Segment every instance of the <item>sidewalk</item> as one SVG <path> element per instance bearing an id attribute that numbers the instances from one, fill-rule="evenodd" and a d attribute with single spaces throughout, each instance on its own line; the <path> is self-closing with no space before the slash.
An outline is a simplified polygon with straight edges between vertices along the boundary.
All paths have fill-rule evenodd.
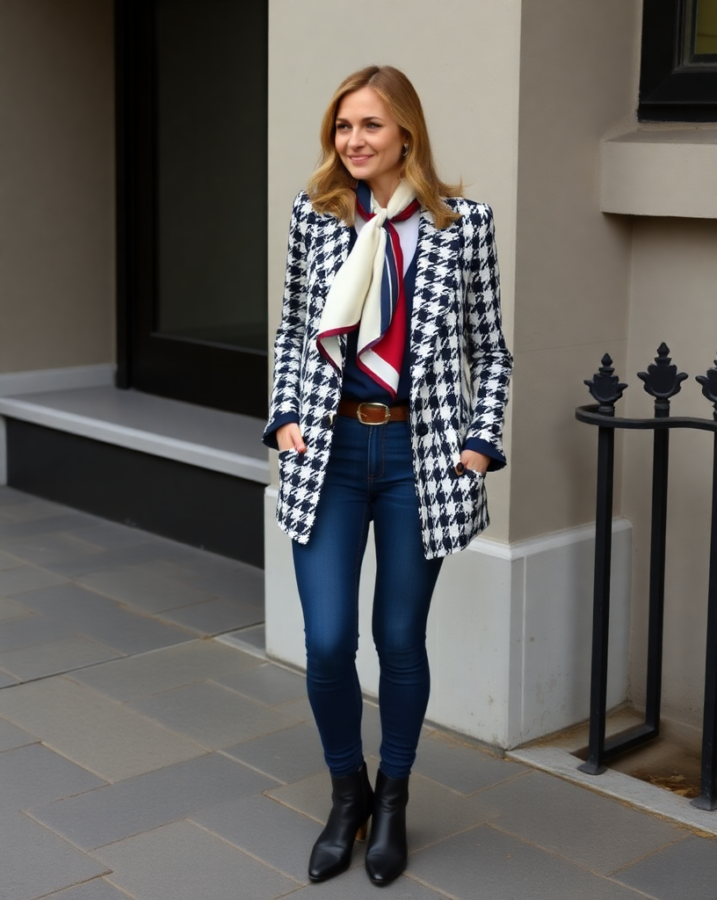
<path id="1" fill-rule="evenodd" d="M 351 871 L 323 885 L 308 885 L 305 865 L 328 808 L 329 786 L 301 677 L 261 657 L 262 573 L 249 567 L 0 487 L 0 900 L 127 900 L 272 900 L 279 897 L 349 899 L 378 897 L 362 869 L 363 847 L 357 844 Z M 426 727 L 412 779 L 409 818 L 410 861 L 407 873 L 384 892 L 394 900 L 639 900 L 714 900 L 717 896 L 717 842 L 566 781 L 490 754 L 470 741 Z M 366 703 L 365 730 L 369 767 L 375 772 L 379 736 L 377 709 Z"/>

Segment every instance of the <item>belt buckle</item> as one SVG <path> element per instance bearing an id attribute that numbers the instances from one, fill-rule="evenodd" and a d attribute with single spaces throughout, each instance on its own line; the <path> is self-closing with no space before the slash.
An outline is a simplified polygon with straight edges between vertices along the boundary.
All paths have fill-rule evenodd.
<path id="1" fill-rule="evenodd" d="M 381 425 L 385 424 L 391 420 L 391 410 L 387 405 L 375 402 L 363 402 L 358 404 L 356 416 L 357 414 L 358 421 L 365 425 Z M 384 416 L 383 421 L 376 422 L 368 421 L 363 418 L 364 413 L 363 410 L 364 407 L 372 409 L 382 409 L 384 412 Z"/>

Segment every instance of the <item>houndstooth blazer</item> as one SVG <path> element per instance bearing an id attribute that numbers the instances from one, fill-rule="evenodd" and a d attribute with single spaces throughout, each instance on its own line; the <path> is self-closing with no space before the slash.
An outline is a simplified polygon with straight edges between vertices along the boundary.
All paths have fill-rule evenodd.
<path id="1" fill-rule="evenodd" d="M 484 439 L 502 453 L 502 430 L 512 360 L 504 341 L 501 326 L 498 273 L 492 211 L 487 205 L 456 197 L 445 202 L 462 217 L 445 230 L 436 228 L 429 212 L 420 213 L 415 291 L 410 329 L 410 422 L 414 472 L 425 557 L 441 557 L 465 547 L 489 522 L 483 476 L 467 469 L 461 476 L 454 472 L 466 437 Z M 306 448 L 305 455 L 293 450 L 279 452 L 280 483 L 277 516 L 280 527 L 301 544 L 309 541 L 331 448 L 333 420 L 340 400 L 342 375 L 319 352 L 316 341 L 323 305 L 330 285 L 349 252 L 351 229 L 334 216 L 316 213 L 304 191 L 295 200 L 291 222 L 282 318 L 275 342 L 274 381 L 265 440 L 269 446 L 276 446 L 271 424 L 279 415 L 296 413 Z M 341 338 L 342 362 L 345 358 L 345 338 Z"/>

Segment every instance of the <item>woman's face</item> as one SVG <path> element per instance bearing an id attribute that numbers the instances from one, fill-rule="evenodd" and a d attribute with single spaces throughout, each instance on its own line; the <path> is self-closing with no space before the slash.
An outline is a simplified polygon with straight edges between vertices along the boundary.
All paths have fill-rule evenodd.
<path id="1" fill-rule="evenodd" d="M 338 108 L 335 129 L 335 147 L 343 163 L 352 177 L 366 181 L 381 204 L 388 201 L 399 180 L 403 162 L 405 135 L 380 96 L 371 88 L 367 86 L 344 96 Z"/>

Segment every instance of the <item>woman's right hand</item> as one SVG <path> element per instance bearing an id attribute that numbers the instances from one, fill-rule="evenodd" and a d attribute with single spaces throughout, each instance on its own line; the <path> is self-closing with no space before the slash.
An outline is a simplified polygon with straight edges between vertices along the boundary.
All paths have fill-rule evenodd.
<path id="1" fill-rule="evenodd" d="M 299 427 L 297 423 L 289 423 L 277 429 L 276 436 L 279 451 L 290 450 L 294 449 L 301 454 L 305 453 L 306 449 Z"/>

